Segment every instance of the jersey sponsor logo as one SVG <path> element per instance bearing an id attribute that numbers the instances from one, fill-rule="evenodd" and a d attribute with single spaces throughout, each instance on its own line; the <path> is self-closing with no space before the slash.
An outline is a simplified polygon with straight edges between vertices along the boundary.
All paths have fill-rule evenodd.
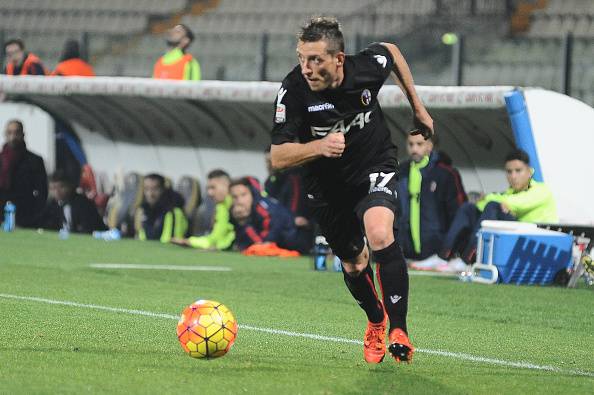
<path id="1" fill-rule="evenodd" d="M 381 55 L 374 55 L 374 57 L 379 64 L 384 68 L 386 68 L 387 64 L 387 59 L 385 56 Z"/>
<path id="2" fill-rule="evenodd" d="M 372 95 L 369 89 L 364 89 L 361 95 L 361 101 L 363 105 L 367 106 L 371 103 L 372 97 Z"/>
<path id="3" fill-rule="evenodd" d="M 345 121 L 344 119 L 337 122 L 332 126 L 311 126 L 312 136 L 324 137 L 329 133 L 334 133 L 339 132 L 345 134 L 349 132 L 351 128 L 357 126 L 362 130 L 366 124 L 370 122 L 370 116 L 372 111 L 358 113 L 349 124 L 345 126 Z"/>
<path id="4" fill-rule="evenodd" d="M 324 104 L 313 105 L 308 107 L 308 112 L 316 112 L 321 111 L 334 109 L 335 108 L 333 104 L 329 103 L 322 103 Z"/>

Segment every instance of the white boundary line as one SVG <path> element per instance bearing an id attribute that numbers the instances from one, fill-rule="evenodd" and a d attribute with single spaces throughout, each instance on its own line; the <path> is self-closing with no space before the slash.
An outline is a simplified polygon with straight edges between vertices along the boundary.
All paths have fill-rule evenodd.
<path id="1" fill-rule="evenodd" d="M 173 265 L 160 265 L 138 264 L 130 264 L 108 263 L 92 263 L 88 265 L 93 268 L 102 269 L 125 269 L 154 270 L 188 271 L 231 271 L 232 269 L 228 267 L 214 266 L 195 266 Z"/>
<path id="2" fill-rule="evenodd" d="M 476 356 L 469 354 L 427 349 L 416 349 L 417 352 L 469 361 L 515 368 L 547 371 L 556 373 L 590 377 L 594 377 L 594 372 L 576 369 L 565 369 L 547 365 L 539 365 L 527 362 L 519 361 L 512 361 Z M 36 297 L 7 294 L 0 293 L 0 298 L 25 301 L 92 309 L 112 312 L 175 320 L 179 320 L 179 316 L 168 314 L 151 312 L 142 310 L 128 309 L 97 305 L 80 303 L 69 301 L 62 301 Z M 305 338 L 316 340 L 361 345 L 362 341 L 337 337 L 331 337 L 314 334 L 304 333 L 273 329 L 256 327 L 248 325 L 238 325 L 241 329 L 286 336 Z"/>

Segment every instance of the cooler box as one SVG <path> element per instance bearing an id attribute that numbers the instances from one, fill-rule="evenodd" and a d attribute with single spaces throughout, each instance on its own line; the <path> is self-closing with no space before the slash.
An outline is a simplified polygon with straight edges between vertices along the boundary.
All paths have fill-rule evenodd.
<path id="1" fill-rule="evenodd" d="M 501 221 L 483 221 L 481 228 L 478 233 L 477 262 L 473 267 L 473 280 L 477 282 L 492 283 L 498 282 L 518 284 L 538 284 L 543 285 L 552 283 L 558 271 L 569 269 L 572 263 L 572 254 L 573 236 L 564 233 L 537 228 L 535 224 Z"/>

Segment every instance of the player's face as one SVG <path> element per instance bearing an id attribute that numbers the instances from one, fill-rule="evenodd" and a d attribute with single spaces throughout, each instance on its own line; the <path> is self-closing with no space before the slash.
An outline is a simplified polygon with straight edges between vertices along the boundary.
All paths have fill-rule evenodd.
<path id="1" fill-rule="evenodd" d="M 511 188 L 515 191 L 522 191 L 526 189 L 529 185 L 532 174 L 531 168 L 527 164 L 522 161 L 518 160 L 513 160 L 506 162 L 505 167 L 506 174 L 508 182 Z"/>
<path id="2" fill-rule="evenodd" d="M 336 88 L 341 83 L 342 70 L 344 59 L 344 53 L 330 54 L 327 50 L 328 45 L 325 39 L 314 42 L 307 42 L 299 41 L 297 47 L 297 54 L 301 69 L 302 74 L 305 78 L 309 86 L 312 91 L 321 91 L 331 87 Z"/>
<path id="3" fill-rule="evenodd" d="M 167 44 L 171 47 L 178 47 L 183 48 L 187 45 L 189 40 L 187 38 L 185 29 L 181 25 L 177 25 L 167 31 Z"/>
<path id="4" fill-rule="evenodd" d="M 429 140 L 425 140 L 424 136 L 420 135 L 409 135 L 407 141 L 407 149 L 409 157 L 415 162 L 418 163 L 426 156 L 430 155 L 434 144 Z"/>
<path id="5" fill-rule="evenodd" d="M 158 201 L 163 193 L 163 189 L 160 184 L 158 180 L 148 178 L 143 181 L 143 187 L 144 197 L 149 206 L 154 206 Z"/>
<path id="6" fill-rule="evenodd" d="M 24 141 L 24 133 L 20 129 L 18 124 L 12 122 L 7 125 L 5 132 L 5 140 L 8 145 L 13 147 L 17 144 Z"/>
<path id="7" fill-rule="evenodd" d="M 252 194 L 249 188 L 244 185 L 236 185 L 229 189 L 232 197 L 233 205 L 232 213 L 236 219 L 242 219 L 246 218 L 250 215 L 252 206 L 253 200 Z"/>
<path id="8" fill-rule="evenodd" d="M 217 177 L 208 179 L 207 184 L 207 194 L 215 203 L 219 203 L 223 202 L 229 193 L 229 180 L 224 177 Z"/>
<path id="9" fill-rule="evenodd" d="M 49 184 L 49 194 L 54 200 L 58 202 L 62 202 L 67 200 L 71 192 L 71 188 L 68 184 L 61 181 L 51 181 Z"/>
<path id="10" fill-rule="evenodd" d="M 10 44 L 5 47 L 5 52 L 7 59 L 8 62 L 11 63 L 16 66 L 21 64 L 23 62 L 24 58 L 24 51 L 20 48 L 18 44 Z"/>

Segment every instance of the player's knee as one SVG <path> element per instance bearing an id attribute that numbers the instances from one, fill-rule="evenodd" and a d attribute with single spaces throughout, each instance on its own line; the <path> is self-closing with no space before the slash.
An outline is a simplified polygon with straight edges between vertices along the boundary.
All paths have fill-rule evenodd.
<path id="1" fill-rule="evenodd" d="M 387 247 L 394 242 L 394 236 L 392 228 L 387 228 L 383 226 L 370 226 L 366 233 L 367 238 L 371 247 L 374 251 L 383 249 Z"/>

